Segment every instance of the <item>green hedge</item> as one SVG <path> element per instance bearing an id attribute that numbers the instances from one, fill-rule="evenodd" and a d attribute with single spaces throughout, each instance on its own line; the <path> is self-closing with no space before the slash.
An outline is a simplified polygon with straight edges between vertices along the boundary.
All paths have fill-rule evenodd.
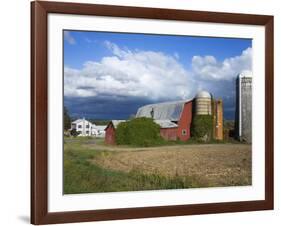
<path id="1" fill-rule="evenodd" d="M 124 145 L 145 146 L 151 146 L 162 143 L 163 141 L 162 137 L 160 135 L 160 127 L 158 124 L 154 123 L 153 119 L 149 118 L 145 118 L 143 117 L 141 118 L 136 118 L 129 121 L 120 123 L 117 128 L 116 131 L 116 143 L 120 145 Z"/>
<path id="2" fill-rule="evenodd" d="M 213 127 L 213 120 L 211 115 L 197 115 L 193 118 L 192 123 L 191 132 L 191 136 L 195 138 L 196 139 L 204 141 L 209 141 L 212 139 Z"/>

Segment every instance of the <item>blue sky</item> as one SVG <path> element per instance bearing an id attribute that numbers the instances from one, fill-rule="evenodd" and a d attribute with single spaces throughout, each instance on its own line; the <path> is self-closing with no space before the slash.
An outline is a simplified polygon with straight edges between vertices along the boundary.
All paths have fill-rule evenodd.
<path id="1" fill-rule="evenodd" d="M 153 35 L 120 33 L 79 31 L 64 31 L 64 73 L 65 87 L 64 92 L 65 104 L 73 117 L 83 117 L 99 119 L 124 119 L 135 113 L 138 107 L 144 104 L 174 100 L 192 98 L 200 90 L 207 90 L 217 97 L 223 98 L 226 118 L 234 119 L 235 91 L 234 81 L 238 73 L 244 70 L 251 71 L 251 47 L 252 43 L 250 39 L 220 38 L 163 35 Z"/>

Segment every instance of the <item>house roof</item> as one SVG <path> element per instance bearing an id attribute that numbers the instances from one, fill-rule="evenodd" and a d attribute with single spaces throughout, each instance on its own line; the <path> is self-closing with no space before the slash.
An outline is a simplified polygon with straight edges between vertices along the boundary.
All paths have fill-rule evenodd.
<path id="1" fill-rule="evenodd" d="M 76 124 L 83 122 L 83 120 L 86 122 L 84 123 L 90 124 L 94 126 L 96 125 L 94 124 L 89 121 L 85 119 L 76 119 L 78 120 L 76 120 L 71 123 Z"/>
<path id="2" fill-rule="evenodd" d="M 192 99 L 187 99 L 189 100 L 184 100 L 171 102 L 167 102 L 154 104 L 146 105 L 139 108 L 137 112 L 136 117 L 147 117 L 152 118 L 152 113 L 153 115 L 153 119 L 158 120 L 163 120 L 178 121 L 184 108 L 184 104 L 188 102 L 192 101 Z"/>
<path id="3" fill-rule="evenodd" d="M 75 123 L 75 124 L 79 123 L 83 121 L 83 119 L 78 119 L 74 121 L 71 123 Z"/>
<path id="4" fill-rule="evenodd" d="M 71 123 L 75 123 L 75 124 L 83 122 L 83 120 L 87 123 L 91 123 L 91 122 L 85 119 L 78 119 L 76 120 Z"/>

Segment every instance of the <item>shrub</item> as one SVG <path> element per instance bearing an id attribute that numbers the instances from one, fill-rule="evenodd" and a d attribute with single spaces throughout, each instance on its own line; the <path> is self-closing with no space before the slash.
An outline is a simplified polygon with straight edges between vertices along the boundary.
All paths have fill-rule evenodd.
<path id="1" fill-rule="evenodd" d="M 116 130 L 116 144 L 127 144 L 129 143 L 128 136 L 125 135 L 128 133 L 127 128 L 128 123 L 127 122 L 123 122 L 119 124 Z"/>
<path id="2" fill-rule="evenodd" d="M 147 118 L 141 117 L 143 118 L 136 118 L 129 121 L 125 122 L 119 124 L 116 130 L 116 143 L 118 144 L 122 144 L 138 146 L 150 146 L 154 145 L 159 144 L 163 141 L 161 136 L 160 135 L 160 126 L 154 122 L 152 118 Z"/>
<path id="3" fill-rule="evenodd" d="M 75 129 L 73 129 L 70 131 L 70 135 L 75 137 L 79 135 L 81 133 L 79 132 Z"/>
<path id="4" fill-rule="evenodd" d="M 198 140 L 205 141 L 210 141 L 212 137 L 213 124 L 212 117 L 211 115 L 196 115 L 193 119 L 192 123 L 191 132 L 192 137 L 193 137 Z"/>

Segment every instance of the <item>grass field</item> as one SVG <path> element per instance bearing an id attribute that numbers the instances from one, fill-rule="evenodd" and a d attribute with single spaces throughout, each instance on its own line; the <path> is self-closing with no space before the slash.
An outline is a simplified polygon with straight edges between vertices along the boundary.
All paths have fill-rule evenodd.
<path id="1" fill-rule="evenodd" d="M 158 147 L 147 147 L 143 148 L 124 146 L 109 146 L 105 145 L 102 139 L 80 138 L 66 138 L 64 146 L 64 194 L 100 192 L 134 191 L 145 190 L 174 189 L 223 186 L 251 185 L 251 145 L 241 144 L 176 144 Z"/>

